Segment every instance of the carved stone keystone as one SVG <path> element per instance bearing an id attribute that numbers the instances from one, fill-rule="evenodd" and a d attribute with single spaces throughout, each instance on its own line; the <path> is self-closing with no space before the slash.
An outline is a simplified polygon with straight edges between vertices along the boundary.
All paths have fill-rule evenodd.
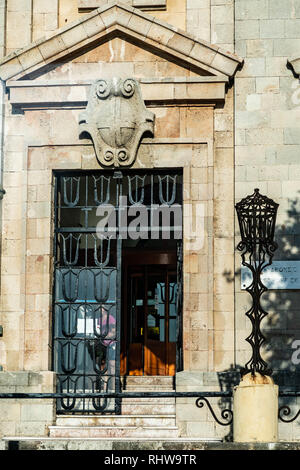
<path id="1" fill-rule="evenodd" d="M 92 86 L 88 104 L 85 112 L 81 114 L 79 120 L 80 132 L 80 136 L 89 135 L 93 142 L 97 158 L 101 166 L 129 167 L 134 163 L 140 141 L 145 133 L 150 133 L 153 137 L 155 115 L 146 108 L 142 97 L 139 83 L 135 79 L 129 78 L 125 79 L 117 78 L 111 79 L 101 79 L 95 82 Z"/>

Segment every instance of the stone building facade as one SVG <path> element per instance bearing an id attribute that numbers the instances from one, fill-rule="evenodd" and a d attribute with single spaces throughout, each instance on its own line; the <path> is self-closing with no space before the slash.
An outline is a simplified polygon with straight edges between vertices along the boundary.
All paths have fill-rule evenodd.
<path id="1" fill-rule="evenodd" d="M 1 302 L 0 321 L 3 331 L 0 341 L 0 392 L 55 392 L 57 384 L 54 345 L 55 274 L 57 266 L 55 247 L 57 178 L 61 175 L 68 177 L 124 169 L 127 176 L 142 172 L 182 171 L 183 234 L 194 234 L 183 238 L 181 332 L 181 363 L 173 373 L 152 371 L 147 375 L 174 375 L 175 391 L 208 391 L 231 390 L 239 381 L 239 369 L 248 361 L 251 350 L 245 339 L 250 333 L 250 323 L 245 314 L 250 305 L 249 295 L 241 288 L 241 259 L 236 247 L 240 239 L 234 204 L 257 188 L 280 204 L 275 237 L 279 246 L 275 260 L 299 261 L 299 138 L 300 8 L 300 0 L 144 0 L 111 1 L 101 0 L 0 0 L 1 154 L 1 185 L 5 191 L 1 204 Z M 97 158 L 97 144 L 86 134 L 80 136 L 81 115 L 90 103 L 94 83 L 100 80 L 110 83 L 130 78 L 138 83 L 145 109 L 154 117 L 153 133 L 142 134 L 129 168 L 124 161 L 112 166 Z M 294 341 L 300 338 L 299 289 L 271 289 L 263 299 L 269 315 L 263 326 L 268 341 L 263 354 L 274 371 L 274 379 L 282 389 L 299 390 L 299 366 L 292 360 Z M 55 400 L 2 400 L 0 429 L 3 445 L 8 438 L 43 437 L 103 437 L 98 427 L 68 414 L 65 421 L 76 427 L 74 432 L 57 417 Z M 203 439 L 230 439 L 229 429 L 218 425 L 207 410 L 195 408 L 195 399 L 181 398 L 174 405 L 174 427 L 163 417 L 159 427 L 142 435 L 150 439 L 153 432 L 162 438 Z M 279 440 L 292 441 L 300 438 L 299 423 L 280 424 Z M 216 412 L 230 406 L 229 400 L 211 399 Z M 123 427 L 111 416 L 110 437 L 115 437 L 113 427 Z M 139 115 L 132 125 L 135 130 L 140 120 Z M 199 221 L 201 230 L 192 230 Z"/>

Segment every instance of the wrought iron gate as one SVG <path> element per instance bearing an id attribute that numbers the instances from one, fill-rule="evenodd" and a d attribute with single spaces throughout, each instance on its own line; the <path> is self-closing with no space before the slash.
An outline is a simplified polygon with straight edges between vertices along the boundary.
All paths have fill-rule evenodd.
<path id="1" fill-rule="evenodd" d="M 55 174 L 55 186 L 54 289 L 53 363 L 54 369 L 57 374 L 57 392 L 71 394 L 120 393 L 121 286 L 121 270 L 122 246 L 130 220 L 124 226 L 124 211 L 139 204 L 144 206 L 150 217 L 151 207 L 161 205 L 167 207 L 176 204 L 181 207 L 182 198 L 181 171 L 149 172 L 136 171 L 72 172 Z M 68 397 L 57 400 L 57 413 L 120 413 L 120 400 L 116 398 L 73 398 Z M 112 219 L 117 222 L 102 239 L 97 230 L 98 221 L 106 220 L 104 215 L 99 218 L 98 207 L 110 208 Z M 164 228 L 160 226 L 155 235 L 159 242 Z M 170 229 L 174 236 L 176 228 L 175 221 Z M 139 227 L 145 237 L 146 229 Z M 179 309 L 181 304 L 180 296 L 177 303 Z M 178 335 L 180 335 L 180 327 L 178 323 Z M 151 226 L 151 221 L 148 226 L 148 232 Z M 177 246 L 181 246 L 180 238 Z M 122 196 L 126 198 L 125 205 Z"/>

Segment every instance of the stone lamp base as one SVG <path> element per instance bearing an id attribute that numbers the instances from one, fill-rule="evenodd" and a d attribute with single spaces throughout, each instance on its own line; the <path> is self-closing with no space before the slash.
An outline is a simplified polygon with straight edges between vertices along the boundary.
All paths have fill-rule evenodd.
<path id="1" fill-rule="evenodd" d="M 278 442 L 278 386 L 274 384 L 272 378 L 256 373 L 253 377 L 251 373 L 244 376 L 239 385 L 234 388 L 233 401 L 233 430 L 235 442 Z"/>

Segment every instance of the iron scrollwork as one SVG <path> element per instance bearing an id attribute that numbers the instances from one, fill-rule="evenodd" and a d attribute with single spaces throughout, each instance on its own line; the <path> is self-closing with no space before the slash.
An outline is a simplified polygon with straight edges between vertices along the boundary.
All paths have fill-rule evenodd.
<path id="1" fill-rule="evenodd" d="M 259 373 L 263 375 L 272 375 L 272 370 L 262 358 L 260 352 L 261 346 L 265 343 L 266 339 L 262 333 L 260 327 L 261 321 L 265 318 L 268 313 L 262 308 L 260 301 L 262 294 L 268 290 L 262 282 L 261 277 L 262 272 L 267 266 L 271 265 L 274 253 L 277 248 L 277 244 L 274 240 L 275 227 L 277 211 L 279 205 L 267 197 L 260 194 L 259 189 L 255 189 L 253 194 L 243 199 L 235 206 L 236 208 L 241 236 L 242 239 L 236 248 L 241 252 L 242 264 L 248 268 L 252 274 L 252 282 L 246 289 L 252 298 L 252 307 L 246 312 L 246 316 L 250 319 L 252 326 L 252 332 L 245 340 L 251 345 L 252 351 L 252 357 L 241 371 L 242 376 L 251 372 L 252 374 Z"/>
<path id="2" fill-rule="evenodd" d="M 203 397 L 196 399 L 196 406 L 199 408 L 203 408 L 204 404 L 206 404 L 209 409 L 211 414 L 215 420 L 218 424 L 224 426 L 228 426 L 232 424 L 233 420 L 233 414 L 232 410 L 228 409 L 226 409 L 222 410 L 221 415 L 224 421 L 221 421 L 216 415 L 210 403 L 207 398 Z"/>
<path id="3" fill-rule="evenodd" d="M 292 418 L 286 419 L 283 417 L 285 416 L 287 417 L 291 415 L 292 412 L 289 406 L 288 405 L 284 405 L 280 407 L 278 411 L 278 416 L 279 420 L 285 423 L 290 423 L 296 420 L 300 415 L 300 409 Z"/>

